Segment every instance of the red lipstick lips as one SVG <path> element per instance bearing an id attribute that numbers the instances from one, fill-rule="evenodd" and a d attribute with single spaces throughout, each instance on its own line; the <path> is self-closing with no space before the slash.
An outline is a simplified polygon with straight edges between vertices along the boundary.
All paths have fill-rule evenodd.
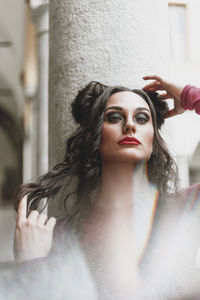
<path id="1" fill-rule="evenodd" d="M 118 144 L 123 145 L 137 145 L 141 144 L 136 138 L 132 137 L 126 137 L 124 138 L 118 142 Z"/>

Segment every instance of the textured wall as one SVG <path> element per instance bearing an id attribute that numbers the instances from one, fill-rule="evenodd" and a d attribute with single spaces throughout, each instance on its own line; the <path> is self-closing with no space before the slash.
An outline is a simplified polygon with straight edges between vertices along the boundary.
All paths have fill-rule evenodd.
<path id="1" fill-rule="evenodd" d="M 143 84 L 141 77 L 146 74 L 151 73 L 158 73 L 165 68 L 168 58 L 168 36 L 167 13 L 167 0 L 128 0 L 124 1 L 120 0 L 105 0 L 101 1 L 93 0 L 50 0 L 50 105 L 49 116 L 50 166 L 62 158 L 64 147 L 64 142 L 71 132 L 74 127 L 70 114 L 70 104 L 79 89 L 92 80 L 97 80 L 108 85 L 121 84 L 131 87 L 141 87 Z"/>

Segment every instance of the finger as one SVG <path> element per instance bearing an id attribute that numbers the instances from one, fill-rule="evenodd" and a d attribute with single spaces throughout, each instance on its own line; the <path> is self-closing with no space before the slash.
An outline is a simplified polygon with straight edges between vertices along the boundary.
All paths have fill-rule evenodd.
<path id="1" fill-rule="evenodd" d="M 157 95 L 159 96 L 157 98 L 161 100 L 172 99 L 174 99 L 172 95 L 168 93 L 164 93 L 164 94 Z"/>
<path id="2" fill-rule="evenodd" d="M 165 90 L 160 82 L 155 81 L 151 83 L 145 86 L 144 86 L 143 90 L 153 92 L 157 91 L 161 91 Z"/>
<path id="3" fill-rule="evenodd" d="M 31 224 L 35 224 L 39 214 L 40 213 L 36 210 L 34 210 L 30 212 L 30 215 L 29 213 L 27 220 L 28 218 L 28 220 Z"/>
<path id="4" fill-rule="evenodd" d="M 49 219 L 46 223 L 46 228 L 51 231 L 54 229 L 56 223 L 56 219 L 53 217 L 49 218 Z"/>
<path id="5" fill-rule="evenodd" d="M 172 117 L 176 115 L 177 115 L 177 113 L 175 109 L 170 109 L 172 110 L 168 110 L 165 114 L 164 118 L 166 118 L 164 119 Z"/>
<path id="6" fill-rule="evenodd" d="M 146 87 L 143 89 L 149 92 L 163 91 L 165 89 L 161 87 L 163 86 L 158 85 L 160 86 L 157 85 L 156 86 L 152 86 L 152 87 L 146 89 Z"/>
<path id="7" fill-rule="evenodd" d="M 17 213 L 17 222 L 22 222 L 26 220 L 27 214 L 27 195 L 25 195 L 19 203 Z"/>
<path id="8" fill-rule="evenodd" d="M 161 84 L 157 81 L 154 81 L 150 83 L 146 85 L 145 85 L 143 89 L 145 89 L 149 90 L 149 89 L 154 87 L 157 86 L 157 87 Z"/>
<path id="9" fill-rule="evenodd" d="M 148 76 L 143 76 L 143 79 L 146 80 L 153 80 L 162 81 L 161 77 L 160 77 L 156 75 L 146 75 Z"/>
<path id="10" fill-rule="evenodd" d="M 48 217 L 46 214 L 41 213 L 40 215 L 39 213 L 37 220 L 37 224 L 40 226 L 44 225 Z"/>
<path id="11" fill-rule="evenodd" d="M 146 91 L 151 92 L 164 91 L 164 89 L 160 86 L 156 86 L 151 88 L 150 88 Z"/>

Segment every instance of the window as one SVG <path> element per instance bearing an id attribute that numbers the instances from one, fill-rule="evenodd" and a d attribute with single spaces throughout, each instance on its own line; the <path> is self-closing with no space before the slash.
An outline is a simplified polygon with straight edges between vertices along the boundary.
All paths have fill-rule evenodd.
<path id="1" fill-rule="evenodd" d="M 187 60 L 188 58 L 188 48 L 187 27 L 187 6 L 184 4 L 175 4 L 169 3 L 169 21 L 170 47 L 170 51 L 171 59 L 180 61 Z"/>

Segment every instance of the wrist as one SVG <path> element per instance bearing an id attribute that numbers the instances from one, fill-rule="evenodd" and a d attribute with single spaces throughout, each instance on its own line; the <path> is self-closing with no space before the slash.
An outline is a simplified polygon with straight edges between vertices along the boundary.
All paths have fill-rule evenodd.
<path id="1" fill-rule="evenodd" d="M 181 99 L 181 94 L 184 87 L 185 86 L 180 86 L 169 84 L 166 89 L 173 97 L 179 100 Z"/>

